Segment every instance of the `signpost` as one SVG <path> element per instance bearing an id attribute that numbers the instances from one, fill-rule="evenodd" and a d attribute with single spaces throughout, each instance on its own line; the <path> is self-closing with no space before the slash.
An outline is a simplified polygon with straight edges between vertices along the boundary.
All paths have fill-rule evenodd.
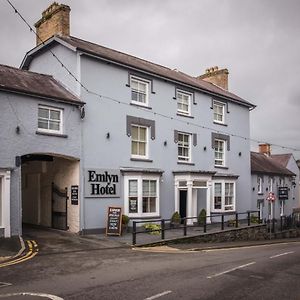
<path id="1" fill-rule="evenodd" d="M 273 218 L 274 212 L 274 203 L 276 198 L 274 193 L 273 192 L 269 192 L 267 197 L 266 200 L 270 202 L 271 208 L 271 215 L 269 216 L 270 232 L 270 240 L 271 238 L 271 220 L 273 223 L 273 228 L 274 226 L 274 222 Z M 273 229 L 274 231 L 274 228 Z"/>
<path id="2" fill-rule="evenodd" d="M 108 207 L 107 216 L 107 220 L 106 235 L 121 235 L 122 215 L 122 208 L 120 207 Z"/>

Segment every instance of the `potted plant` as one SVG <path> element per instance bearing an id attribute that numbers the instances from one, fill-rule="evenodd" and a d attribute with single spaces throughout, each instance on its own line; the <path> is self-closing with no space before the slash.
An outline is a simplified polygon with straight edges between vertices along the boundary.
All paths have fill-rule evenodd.
<path id="1" fill-rule="evenodd" d="M 181 222 L 181 218 L 180 214 L 176 211 L 177 212 L 174 212 L 171 218 L 171 227 L 179 227 Z"/>
<path id="2" fill-rule="evenodd" d="M 206 221 L 206 210 L 204 209 L 202 209 L 199 214 L 198 217 L 198 225 L 200 226 L 204 226 L 204 225 Z"/>
<path id="3" fill-rule="evenodd" d="M 128 226 L 130 219 L 127 215 L 122 214 L 122 233 L 123 233 L 128 231 Z"/>

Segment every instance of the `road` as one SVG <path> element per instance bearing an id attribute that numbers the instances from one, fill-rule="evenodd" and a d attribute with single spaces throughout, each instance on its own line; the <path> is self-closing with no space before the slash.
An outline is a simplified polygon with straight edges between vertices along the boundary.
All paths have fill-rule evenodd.
<path id="1" fill-rule="evenodd" d="M 17 297 L 2 296 L 20 292 L 43 293 L 59 296 L 63 299 L 137 299 L 141 300 L 193 299 L 300 299 L 300 242 L 230 249 L 223 249 L 208 251 L 175 251 L 162 249 L 163 253 L 156 250 L 143 251 L 124 248 L 118 249 L 96 249 L 95 245 L 72 251 L 42 251 L 30 260 L 0 269 L 0 282 L 12 284 L 0 287 L 0 299 L 22 299 Z M 42 298 L 34 296 L 23 296 L 24 299 L 35 299 Z"/>

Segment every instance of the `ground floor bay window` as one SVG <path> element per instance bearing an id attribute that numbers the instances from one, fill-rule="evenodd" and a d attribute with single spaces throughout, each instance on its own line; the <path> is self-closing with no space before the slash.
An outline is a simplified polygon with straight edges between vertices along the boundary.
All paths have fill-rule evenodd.
<path id="1" fill-rule="evenodd" d="M 213 202 L 211 208 L 213 213 L 214 212 L 231 212 L 235 211 L 236 203 L 236 202 L 235 181 L 215 181 L 213 184 L 213 196 L 212 198 Z"/>
<path id="2" fill-rule="evenodd" d="M 158 217 L 160 214 L 159 201 L 160 199 L 159 194 L 159 183 L 160 175 L 132 175 L 128 176 L 124 176 L 124 195 L 125 200 L 124 207 L 125 213 L 130 217 Z"/>
<path id="3" fill-rule="evenodd" d="M 10 226 L 10 174 L 11 176 L 10 171 L 6 170 L 1 170 L 0 168 L 0 237 L 11 237 Z"/>

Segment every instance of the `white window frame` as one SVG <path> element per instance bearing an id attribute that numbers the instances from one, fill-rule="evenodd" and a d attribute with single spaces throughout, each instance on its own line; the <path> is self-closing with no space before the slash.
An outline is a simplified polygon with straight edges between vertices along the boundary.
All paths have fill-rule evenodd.
<path id="1" fill-rule="evenodd" d="M 137 174 L 136 175 L 132 174 L 133 175 L 125 175 L 124 178 L 124 208 L 125 214 L 129 216 L 130 217 L 159 217 L 160 215 L 160 175 L 155 174 L 151 175 L 147 175 Z M 155 203 L 156 210 L 155 212 L 145 213 L 143 213 L 143 180 L 152 180 L 156 181 L 156 205 Z M 137 180 L 137 184 L 138 212 L 136 213 L 130 213 L 129 210 L 129 181 L 131 180 Z"/>
<path id="2" fill-rule="evenodd" d="M 224 124 L 225 124 L 225 113 L 226 103 L 221 102 L 216 100 L 213 100 L 213 119 L 215 123 Z M 222 116 L 222 120 L 221 121 L 216 118 L 215 119 L 215 114 L 220 115 Z M 221 107 L 222 109 L 222 114 L 221 114 L 216 110 Z"/>
<path id="3" fill-rule="evenodd" d="M 134 76 L 130 76 L 130 81 L 131 93 L 130 98 L 131 96 L 131 103 L 142 106 L 144 106 L 148 107 L 149 105 L 149 91 L 150 81 L 146 80 L 145 79 Z M 132 99 L 132 94 L 133 90 L 132 83 L 134 81 L 138 83 L 136 84 L 145 84 L 146 86 L 145 98 L 145 102 L 137 101 Z M 141 91 L 137 90 L 135 91 L 138 93 L 142 93 Z"/>
<path id="4" fill-rule="evenodd" d="M 263 194 L 263 178 L 260 176 L 258 176 L 257 179 L 257 193 L 259 194 Z"/>
<path id="5" fill-rule="evenodd" d="M 227 141 L 225 140 L 219 139 L 215 139 L 214 142 L 214 155 L 215 155 L 214 159 L 214 163 L 215 167 L 226 167 L 226 153 Z M 223 143 L 223 152 L 217 150 L 220 148 L 216 148 L 215 142 L 221 143 Z M 216 154 L 218 153 L 221 153 L 223 155 L 223 159 L 216 158 Z M 216 162 L 218 161 L 222 163 L 221 164 L 217 164 Z"/>
<path id="6" fill-rule="evenodd" d="M 216 181 L 213 181 L 212 188 L 212 196 L 211 211 L 214 212 L 232 212 L 236 211 L 236 182 L 231 180 L 220 180 Z M 225 184 L 233 184 L 233 200 L 232 209 L 227 209 L 226 211 L 225 198 Z M 221 184 L 221 208 L 219 209 L 215 209 L 215 184 Z"/>
<path id="7" fill-rule="evenodd" d="M 1 190 L 0 188 L 1 198 L 1 204 L 0 202 L 1 207 L 0 211 L 1 215 L 0 220 L 0 228 L 4 228 L 4 237 L 9 237 L 11 236 L 10 227 L 10 179 L 10 171 L 4 170 L 0 170 Z"/>
<path id="8" fill-rule="evenodd" d="M 269 192 L 273 192 L 274 190 L 274 177 L 269 177 Z"/>
<path id="9" fill-rule="evenodd" d="M 63 109 L 61 108 L 57 108 L 49 106 L 43 105 L 38 105 L 38 122 L 40 118 L 39 115 L 39 109 L 46 109 L 50 111 L 53 111 L 60 112 L 60 117 L 59 128 L 60 126 L 59 130 L 50 129 L 40 128 L 37 124 L 38 129 L 36 129 L 40 132 L 50 133 L 59 134 L 63 134 L 63 128 L 64 124 L 63 119 Z M 44 119 L 48 121 L 51 119 L 49 118 L 48 119 Z"/>
<path id="10" fill-rule="evenodd" d="M 148 159 L 149 157 L 149 127 L 141 125 L 133 124 L 131 124 L 131 133 L 132 131 L 132 127 L 135 127 L 142 128 L 146 129 L 146 136 L 145 155 L 140 155 L 132 154 L 132 141 L 133 143 L 132 133 L 131 136 L 130 150 L 131 152 L 131 158 L 142 159 Z M 136 142 L 142 142 L 144 141 L 136 140 Z"/>
<path id="11" fill-rule="evenodd" d="M 177 108 L 177 113 L 181 115 L 190 116 L 191 114 L 191 104 L 192 94 L 184 91 L 182 90 L 176 90 Z M 188 96 L 188 101 L 187 106 L 188 104 L 188 110 L 179 109 L 178 106 L 180 104 L 187 104 L 182 102 L 184 101 L 179 101 L 180 97 L 179 95 L 186 96 Z"/>
<path id="12" fill-rule="evenodd" d="M 182 162 L 189 163 L 191 162 L 191 150 L 192 134 L 183 132 L 178 132 L 177 134 L 178 138 L 177 147 L 177 158 L 178 162 Z M 178 151 L 179 151 L 179 147 L 186 148 L 188 148 L 188 156 L 179 156 Z M 180 135 L 189 137 L 188 138 L 188 146 L 186 146 L 184 142 L 179 140 L 179 137 Z"/>

